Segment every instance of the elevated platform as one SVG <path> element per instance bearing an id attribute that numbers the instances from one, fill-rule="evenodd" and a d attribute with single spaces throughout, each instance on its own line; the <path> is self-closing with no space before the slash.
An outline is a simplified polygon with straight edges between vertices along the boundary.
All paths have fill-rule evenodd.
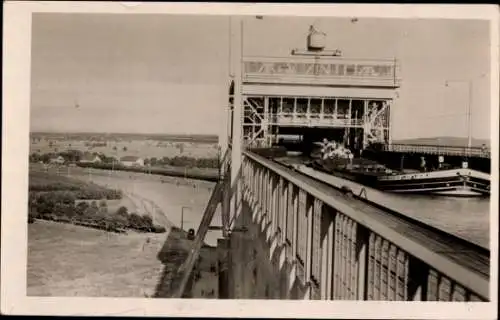
<path id="1" fill-rule="evenodd" d="M 244 59 L 243 83 L 276 84 L 305 84 L 309 86 L 320 85 L 324 85 L 382 87 L 395 88 L 399 87 L 399 80 L 397 76 L 399 72 L 399 66 L 397 60 L 367 59 L 348 59 L 341 57 L 317 57 L 303 56 L 301 57 L 293 56 L 291 57 L 248 57 Z"/>

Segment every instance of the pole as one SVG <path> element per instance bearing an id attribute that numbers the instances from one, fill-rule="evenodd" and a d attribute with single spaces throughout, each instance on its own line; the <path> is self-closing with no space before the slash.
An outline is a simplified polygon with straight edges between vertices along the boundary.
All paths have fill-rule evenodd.
<path id="1" fill-rule="evenodd" d="M 185 229 L 183 228 L 184 212 L 184 207 L 182 207 L 181 210 L 181 230 Z"/>
<path id="2" fill-rule="evenodd" d="M 239 191 L 237 187 L 242 160 L 242 124 L 243 110 L 242 112 L 243 102 L 241 89 L 242 83 L 242 63 L 243 31 L 243 21 L 241 17 L 235 18 L 231 17 L 231 33 L 232 61 L 234 76 L 233 120 L 232 135 L 231 162 L 232 160 L 230 186 L 234 188 L 235 186 L 235 190 L 231 197 L 231 205 L 229 210 L 231 215 L 232 208 L 235 208 L 236 196 Z"/>
<path id="3" fill-rule="evenodd" d="M 472 81 L 469 81 L 469 85 L 468 104 L 468 108 L 467 112 L 468 120 L 468 144 L 469 152 L 472 145 L 472 133 L 471 131 L 472 127 L 471 114 L 472 94 Z"/>
<path id="4" fill-rule="evenodd" d="M 467 146 L 468 148 L 467 154 L 469 157 L 470 149 L 472 146 L 472 125 L 471 116 L 472 100 L 473 84 L 472 80 L 447 80 L 444 84 L 448 87 L 450 82 L 465 83 L 467 83 L 468 87 L 467 108 L 466 113 L 467 121 L 466 119 L 467 125 L 467 130 L 468 130 L 467 134 L 468 142 Z"/>

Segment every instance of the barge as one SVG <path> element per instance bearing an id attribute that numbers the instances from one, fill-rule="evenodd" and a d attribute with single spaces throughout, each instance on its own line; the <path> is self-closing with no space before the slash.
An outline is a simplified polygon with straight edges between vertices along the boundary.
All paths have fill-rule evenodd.
<path id="1" fill-rule="evenodd" d="M 313 157 L 314 159 L 306 162 L 306 165 L 314 169 L 346 179 L 354 181 L 367 186 L 388 192 L 407 194 L 425 194 L 446 196 L 475 197 L 488 197 L 490 194 L 490 175 L 480 171 L 468 168 L 449 168 L 430 170 L 424 170 L 404 169 L 396 170 L 389 168 L 385 165 L 372 160 L 360 157 L 349 157 L 349 153 L 342 157 L 337 151 L 336 156 L 326 155 L 322 154 L 321 158 L 317 152 Z"/>

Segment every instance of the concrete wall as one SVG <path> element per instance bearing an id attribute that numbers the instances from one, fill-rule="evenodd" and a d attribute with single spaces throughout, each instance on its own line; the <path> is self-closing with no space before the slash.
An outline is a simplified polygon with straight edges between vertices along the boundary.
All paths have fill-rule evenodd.
<path id="1" fill-rule="evenodd" d="M 248 229 L 244 232 L 232 232 L 229 242 L 229 265 L 228 294 L 230 299 L 303 299 L 308 289 L 289 279 L 295 279 L 293 268 L 285 259 L 286 246 L 276 247 L 271 254 L 272 244 L 281 242 L 276 240 L 280 235 L 266 237 L 267 227 L 263 231 L 260 224 L 252 221 L 252 212 L 247 202 L 243 199 L 241 212 L 235 223 L 236 228 L 244 226 Z"/>

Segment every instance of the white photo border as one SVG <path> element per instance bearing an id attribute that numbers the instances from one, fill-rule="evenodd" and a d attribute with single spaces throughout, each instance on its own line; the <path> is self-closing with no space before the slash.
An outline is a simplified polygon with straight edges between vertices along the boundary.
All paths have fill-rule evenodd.
<path id="1" fill-rule="evenodd" d="M 498 271 L 498 214 L 498 163 L 499 76 L 498 67 L 499 61 L 498 42 L 499 38 L 498 7 L 493 5 L 411 5 L 349 4 L 327 5 L 284 4 L 146 3 L 94 2 L 21 2 L 12 1 L 4 3 L 4 30 L 2 166 L 1 293 L 1 313 L 6 314 L 43 315 L 97 315 L 225 317 L 336 318 L 354 319 L 369 318 L 419 319 L 423 318 L 442 319 L 496 319 Z M 490 234 L 491 266 L 491 303 L 399 302 L 238 300 L 99 298 L 44 298 L 26 297 L 27 232 L 26 211 L 28 180 L 28 167 L 30 112 L 31 15 L 36 12 L 145 14 L 149 13 L 223 15 L 268 15 L 293 16 L 407 18 L 481 19 L 490 21 L 491 39 L 491 138 L 492 169 Z"/>

